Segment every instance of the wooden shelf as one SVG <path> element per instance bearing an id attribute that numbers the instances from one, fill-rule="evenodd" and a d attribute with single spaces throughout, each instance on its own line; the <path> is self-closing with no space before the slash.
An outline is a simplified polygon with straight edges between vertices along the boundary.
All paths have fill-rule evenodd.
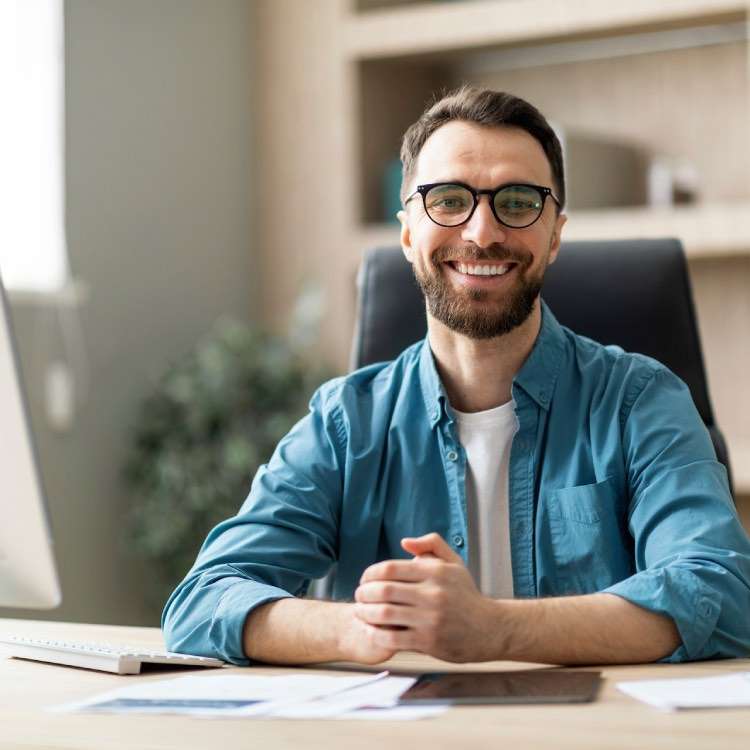
<path id="1" fill-rule="evenodd" d="M 682 241 L 687 257 L 693 259 L 750 255 L 750 202 L 738 202 L 730 205 L 714 206 L 690 206 L 660 209 L 648 208 L 620 209 L 571 213 L 563 235 L 566 240 L 601 239 L 620 239 L 644 237 L 677 237 Z"/>
<path id="2" fill-rule="evenodd" d="M 571 214 L 564 230 L 564 240 L 607 240 L 637 238 L 678 237 L 682 242 L 689 259 L 720 258 L 739 256 L 750 256 L 750 202 L 739 202 L 728 206 L 687 206 L 668 209 L 636 208 L 589 211 Z M 399 227 L 394 224 L 374 224 L 360 227 L 356 234 L 356 244 L 361 251 L 374 247 L 399 244 Z"/>
<path id="3" fill-rule="evenodd" d="M 356 60 L 408 57 L 433 53 L 556 40 L 573 37 L 602 36 L 645 29 L 653 29 L 745 18 L 748 8 L 746 0 L 633 0 L 627 3 L 605 2 L 594 0 L 468 0 L 466 2 L 426 3 L 351 14 L 344 23 L 343 50 L 346 57 Z"/>
<path id="4" fill-rule="evenodd" d="M 750 496 L 750 440 L 733 440 L 728 437 L 728 449 L 733 475 L 734 487 L 736 495 Z"/>
<path id="5" fill-rule="evenodd" d="M 399 226 L 394 224 L 372 224 L 359 227 L 354 236 L 356 237 L 356 248 L 360 253 L 376 247 L 393 246 L 398 246 L 400 243 L 400 233 Z"/>

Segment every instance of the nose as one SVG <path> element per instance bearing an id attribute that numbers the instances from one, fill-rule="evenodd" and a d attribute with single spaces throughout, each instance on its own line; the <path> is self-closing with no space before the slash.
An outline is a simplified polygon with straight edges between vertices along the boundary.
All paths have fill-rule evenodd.
<path id="1" fill-rule="evenodd" d="M 478 204 L 470 219 L 462 228 L 462 240 L 473 243 L 479 247 L 488 247 L 496 243 L 503 243 L 506 238 L 506 228 L 498 222 L 493 213 L 489 201 L 489 196 L 480 194 Z"/>

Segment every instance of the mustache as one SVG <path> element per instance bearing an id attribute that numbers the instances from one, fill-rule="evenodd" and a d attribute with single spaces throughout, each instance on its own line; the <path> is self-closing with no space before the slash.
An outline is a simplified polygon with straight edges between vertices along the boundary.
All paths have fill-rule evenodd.
<path id="1" fill-rule="evenodd" d="M 447 246 L 438 248 L 432 256 L 432 262 L 436 265 L 447 261 L 458 260 L 466 262 L 476 261 L 514 262 L 524 265 L 530 263 L 530 256 L 526 253 L 521 253 L 517 250 L 497 244 L 482 249 L 472 245 L 458 246 Z"/>

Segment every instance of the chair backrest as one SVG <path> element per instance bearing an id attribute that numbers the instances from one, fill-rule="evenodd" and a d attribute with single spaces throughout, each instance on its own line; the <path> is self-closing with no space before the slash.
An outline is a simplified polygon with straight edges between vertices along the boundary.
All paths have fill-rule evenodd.
<path id="1" fill-rule="evenodd" d="M 561 323 L 575 332 L 605 344 L 617 344 L 627 351 L 642 353 L 661 361 L 687 383 L 699 413 L 710 433 L 718 458 L 731 474 L 725 441 L 715 422 L 708 390 L 686 261 L 680 242 L 676 239 L 563 242 L 558 259 L 546 272 L 542 296 Z M 359 305 L 351 361 L 352 369 L 379 361 L 392 360 L 409 345 L 424 337 L 426 330 L 424 300 L 400 248 L 377 248 L 366 255 L 358 275 Z"/>

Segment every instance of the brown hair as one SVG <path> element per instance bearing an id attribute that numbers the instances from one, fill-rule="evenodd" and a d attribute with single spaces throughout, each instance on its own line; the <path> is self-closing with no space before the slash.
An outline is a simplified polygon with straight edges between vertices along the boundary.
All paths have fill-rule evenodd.
<path id="1" fill-rule="evenodd" d="M 402 175 L 401 200 L 405 200 L 407 187 L 412 179 L 419 154 L 430 135 L 449 121 L 463 121 L 486 126 L 512 126 L 524 130 L 540 143 L 548 159 L 561 209 L 565 202 L 565 188 L 562 149 L 557 136 L 543 115 L 530 103 L 509 93 L 463 85 L 434 102 L 404 134 L 401 149 Z"/>

